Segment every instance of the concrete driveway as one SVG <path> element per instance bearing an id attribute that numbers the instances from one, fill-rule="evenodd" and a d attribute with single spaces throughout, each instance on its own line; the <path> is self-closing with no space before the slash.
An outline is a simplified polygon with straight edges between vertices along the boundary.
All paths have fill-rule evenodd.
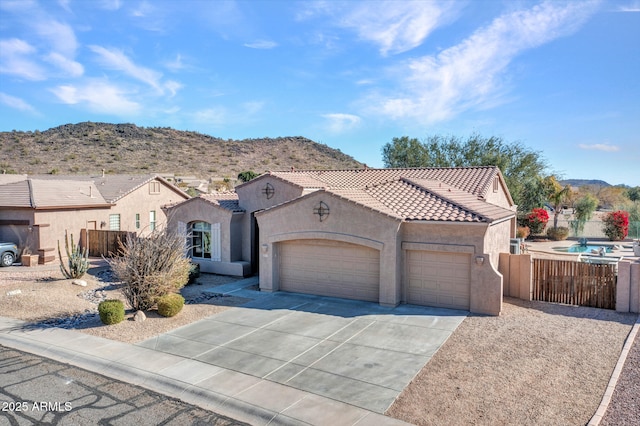
<path id="1" fill-rule="evenodd" d="M 255 299 L 244 306 L 231 309 L 140 343 L 139 346 L 195 360 L 210 366 L 207 379 L 200 384 L 214 391 L 228 392 L 230 387 L 244 388 L 242 393 L 260 392 L 259 382 L 269 381 L 383 414 L 404 388 L 436 352 L 467 315 L 467 311 L 461 311 L 405 305 L 394 308 L 385 308 L 373 303 L 281 292 L 270 294 L 254 292 Z M 224 377 L 232 373 L 247 378 L 246 383 L 231 382 Z M 175 374 L 199 374 L 192 371 L 183 371 Z M 241 290 L 249 297 L 248 290 Z"/>

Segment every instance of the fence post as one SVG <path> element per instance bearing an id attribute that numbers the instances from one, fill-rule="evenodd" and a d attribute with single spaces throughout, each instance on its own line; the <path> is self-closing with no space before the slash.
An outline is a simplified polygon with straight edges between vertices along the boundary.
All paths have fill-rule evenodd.
<path id="1" fill-rule="evenodd" d="M 509 253 L 499 253 L 499 260 L 498 269 L 499 273 L 503 276 L 503 296 L 508 296 L 506 297 L 512 296 L 510 289 L 510 259 L 512 255 Z"/>
<path id="2" fill-rule="evenodd" d="M 532 301 L 533 288 L 532 255 L 530 254 L 523 254 L 516 257 L 519 264 L 519 298 L 523 300 Z"/>

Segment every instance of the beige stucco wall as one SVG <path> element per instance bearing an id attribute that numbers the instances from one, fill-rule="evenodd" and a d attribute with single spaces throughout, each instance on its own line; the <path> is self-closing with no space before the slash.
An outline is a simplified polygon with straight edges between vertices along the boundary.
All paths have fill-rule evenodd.
<path id="1" fill-rule="evenodd" d="M 235 188 L 239 198 L 239 205 L 247 212 L 243 218 L 240 226 L 243 237 L 241 246 L 242 252 L 242 259 L 246 261 L 251 261 L 252 252 L 252 217 L 251 213 L 259 211 L 281 204 L 299 197 L 302 195 L 302 188 L 281 180 L 270 175 L 265 174 Z M 273 194 L 271 198 L 267 198 L 267 195 L 263 191 L 268 183 L 273 187 Z"/>
<path id="2" fill-rule="evenodd" d="M 166 217 L 161 207 L 165 205 L 188 199 L 177 190 L 172 187 L 166 185 L 161 182 L 160 187 L 160 193 L 151 195 L 148 182 L 139 188 L 117 201 L 117 203 L 106 216 L 106 225 L 104 229 L 109 230 L 109 214 L 120 214 L 121 230 L 137 232 L 139 236 L 150 233 L 150 211 L 156 211 L 156 222 L 157 226 L 164 226 L 166 223 Z M 140 229 L 136 229 L 135 224 L 135 217 L 136 213 L 140 214 L 141 224 Z"/>
<path id="3" fill-rule="evenodd" d="M 496 191 L 493 190 L 493 184 L 489 189 L 486 195 L 486 201 L 492 204 L 496 205 L 515 211 L 517 207 L 510 202 L 507 193 L 506 187 L 500 182 L 498 190 Z"/>
<path id="4" fill-rule="evenodd" d="M 483 253 L 488 253 L 490 256 L 490 260 L 493 267 L 497 269 L 499 265 L 499 253 L 509 253 L 510 249 L 510 242 L 512 227 L 512 220 L 506 220 L 492 225 L 488 227 L 484 240 L 484 244 Z"/>
<path id="5" fill-rule="evenodd" d="M 493 253 L 485 251 L 485 240 L 488 234 L 497 239 L 488 246 L 499 246 L 498 240 L 500 235 L 504 236 L 510 225 L 501 226 L 494 232 L 490 232 L 488 224 L 436 222 L 405 222 L 402 228 L 402 241 L 405 246 L 409 243 L 415 243 L 423 245 L 430 250 L 437 251 L 470 253 L 472 257 L 471 261 L 470 282 L 470 311 L 476 313 L 499 315 L 502 309 L 502 275 L 497 271 L 498 253 L 495 253 L 496 262 L 494 267 L 492 259 Z M 506 246 L 508 252 L 509 237 L 507 232 L 506 237 Z"/>
<path id="6" fill-rule="evenodd" d="M 260 229 L 260 288 L 266 291 L 278 291 L 278 242 L 305 239 L 320 239 L 346 242 L 370 247 L 380 251 L 380 304 L 394 306 L 400 303 L 401 295 L 400 291 L 401 265 L 399 253 L 398 230 L 401 222 L 397 219 L 386 216 L 323 191 L 316 191 L 287 205 L 256 214 Z M 322 200 L 329 208 L 330 214 L 321 222 L 314 210 Z"/>
<path id="7" fill-rule="evenodd" d="M 188 198 L 178 191 L 160 181 L 160 194 L 150 194 L 148 183 L 133 191 L 119 200 L 115 206 L 104 206 L 96 208 L 32 209 L 22 211 L 12 210 L 6 215 L 13 219 L 28 218 L 39 232 L 38 241 L 32 251 L 35 252 L 39 249 L 57 249 L 58 240 L 63 244 L 65 231 L 73 235 L 75 243 L 79 241 L 81 229 L 90 227 L 92 230 L 94 221 L 96 229 L 109 230 L 109 218 L 111 214 L 120 214 L 120 230 L 125 231 L 136 232 L 140 235 L 149 232 L 149 211 L 156 210 L 157 226 L 166 224 L 166 217 L 161 207 L 166 204 Z M 140 213 L 141 225 L 140 229 L 135 228 L 135 213 Z M 3 215 L 8 211 L 2 210 Z"/>
<path id="8" fill-rule="evenodd" d="M 221 262 L 231 262 L 231 242 L 232 238 L 241 238 L 240 234 L 232 237 L 231 232 L 231 228 L 232 212 L 208 202 L 200 198 L 195 198 L 167 209 L 168 224 L 168 228 L 173 231 L 178 231 L 178 221 L 188 225 L 193 222 L 206 222 L 212 224 L 220 223 Z"/>
<path id="9" fill-rule="evenodd" d="M 21 209 L 0 209 L 0 219 L 8 221 L 28 221 L 28 225 L 0 225 L 0 241 L 17 243 L 19 251 L 29 247 L 34 253 L 37 249 L 39 238 L 32 226 L 34 223 L 33 210 Z"/>

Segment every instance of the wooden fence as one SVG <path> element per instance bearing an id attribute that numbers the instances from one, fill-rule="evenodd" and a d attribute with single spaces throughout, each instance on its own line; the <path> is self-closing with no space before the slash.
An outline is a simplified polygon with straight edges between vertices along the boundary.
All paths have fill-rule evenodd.
<path id="1" fill-rule="evenodd" d="M 533 300 L 552 302 L 609 309 L 615 309 L 616 295 L 616 266 L 607 264 L 594 264 L 572 261 L 545 259 L 534 259 L 533 266 Z"/>
<path id="2" fill-rule="evenodd" d="M 88 232 L 83 229 L 81 235 L 82 242 L 85 242 L 89 252 L 89 256 L 96 257 L 100 257 L 102 256 L 109 257 L 117 254 L 119 250 L 119 241 L 125 242 L 130 233 L 134 238 L 136 236 L 136 232 L 100 230 L 88 230 Z"/>

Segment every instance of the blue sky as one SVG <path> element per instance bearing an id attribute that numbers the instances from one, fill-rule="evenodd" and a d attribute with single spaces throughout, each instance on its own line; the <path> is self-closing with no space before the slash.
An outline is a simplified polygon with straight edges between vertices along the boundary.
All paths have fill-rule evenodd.
<path id="1" fill-rule="evenodd" d="M 600 1 L 346 1 L 64 0 L 0 0 L 0 130 L 43 130 L 63 124 L 90 121 L 169 127 L 236 139 L 301 135 L 338 149 L 373 167 L 382 167 L 381 147 L 393 138 L 406 135 L 420 139 L 433 134 L 468 136 L 474 132 L 520 142 L 544 155 L 552 171 L 566 178 L 589 178 L 640 186 L 640 0 Z"/>

